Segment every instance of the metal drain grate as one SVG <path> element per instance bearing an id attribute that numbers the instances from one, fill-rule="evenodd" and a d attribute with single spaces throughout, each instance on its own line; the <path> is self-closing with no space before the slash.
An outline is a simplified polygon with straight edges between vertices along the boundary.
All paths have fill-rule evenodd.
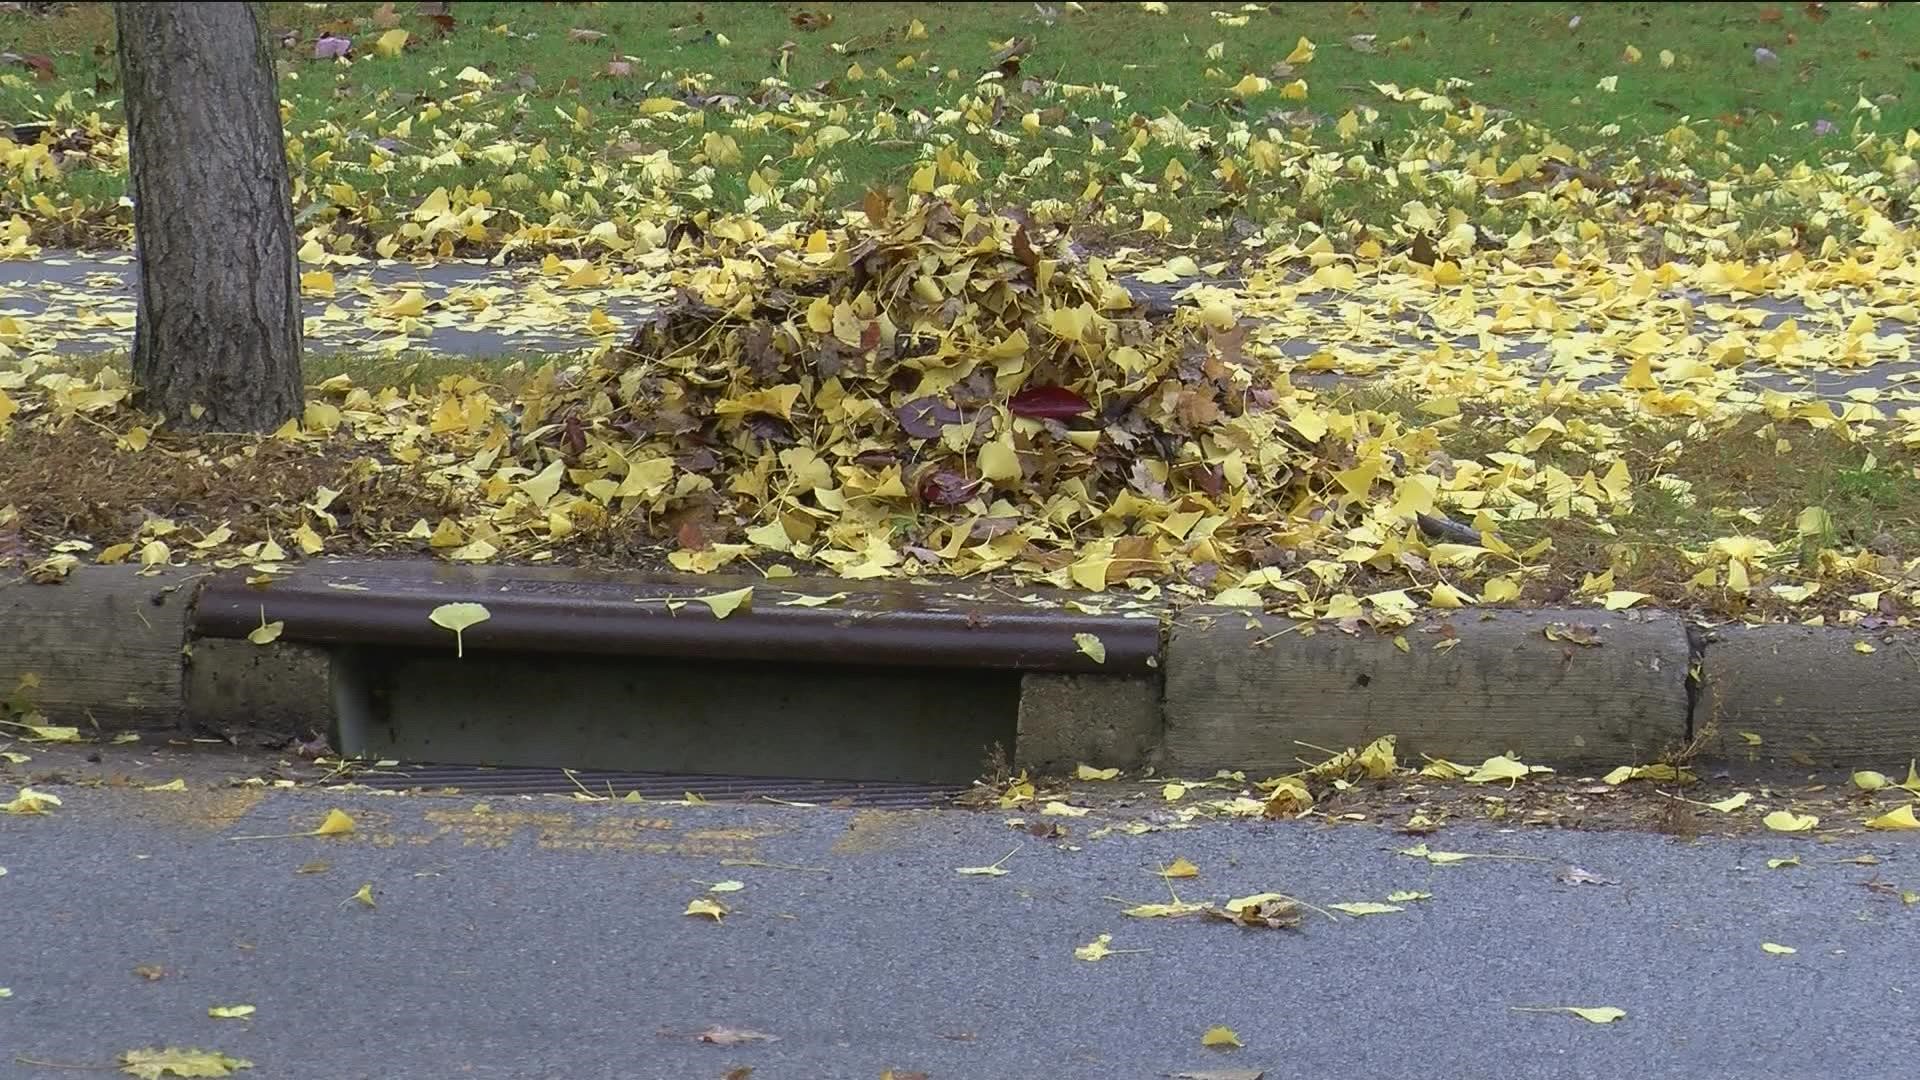
<path id="1" fill-rule="evenodd" d="M 690 793 L 712 801 L 776 800 L 824 805 L 868 807 L 920 807 L 944 804 L 965 791 L 966 786 L 885 781 L 852 781 L 804 778 L 728 776 L 560 769 L 544 767 L 489 767 L 464 765 L 412 764 L 365 771 L 352 781 L 370 788 L 397 790 L 454 788 L 465 794 L 496 795 L 594 793 L 619 799 L 634 791 L 643 799 L 679 799 Z"/>

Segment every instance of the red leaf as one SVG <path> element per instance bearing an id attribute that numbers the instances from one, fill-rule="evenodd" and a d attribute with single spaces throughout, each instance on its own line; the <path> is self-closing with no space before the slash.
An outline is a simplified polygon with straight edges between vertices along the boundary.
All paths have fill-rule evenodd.
<path id="1" fill-rule="evenodd" d="M 967 502 L 979 488 L 981 481 L 966 476 L 954 470 L 941 468 L 931 471 L 922 478 L 918 486 L 918 494 L 923 504 L 934 506 L 946 506 L 957 505 Z"/>
<path id="2" fill-rule="evenodd" d="M 1092 405 L 1078 393 L 1061 386 L 1035 386 L 1021 391 L 1009 400 L 1009 409 L 1016 416 L 1045 419 L 1066 419 L 1092 412 Z"/>

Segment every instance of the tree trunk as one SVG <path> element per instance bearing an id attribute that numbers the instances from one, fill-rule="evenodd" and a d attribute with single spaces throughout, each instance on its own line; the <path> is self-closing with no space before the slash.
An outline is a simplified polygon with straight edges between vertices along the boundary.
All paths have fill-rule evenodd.
<path id="1" fill-rule="evenodd" d="M 162 413 L 170 427 L 195 431 L 269 431 L 302 412 L 301 317 L 289 179 L 274 67 L 260 3 L 124 2 L 114 4 L 127 126 L 139 274 L 138 314 L 132 363 L 141 406 Z"/>

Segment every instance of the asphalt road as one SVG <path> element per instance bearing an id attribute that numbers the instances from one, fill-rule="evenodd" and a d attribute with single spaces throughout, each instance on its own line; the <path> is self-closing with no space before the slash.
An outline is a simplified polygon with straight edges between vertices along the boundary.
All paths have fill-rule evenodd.
<path id="1" fill-rule="evenodd" d="M 888 1069 L 938 1078 L 1120 1078 L 1177 1075 L 1422 1078 L 1875 1078 L 1911 1071 L 1913 1005 L 1920 1000 L 1920 905 L 1903 904 L 1898 888 L 1920 888 L 1920 846 L 1896 836 L 1821 844 L 1781 837 L 1681 841 L 1662 835 L 1451 827 L 1425 839 L 1432 849 L 1523 856 L 1437 865 L 1396 852 L 1417 841 L 1376 824 L 1218 822 L 1187 830 L 1092 838 L 1100 818 L 1060 819 L 1066 838 L 1039 840 L 1006 825 L 1009 813 L 587 803 L 552 798 L 390 797 L 308 790 L 205 789 L 180 792 L 54 787 L 66 802 L 46 817 L 0 816 L 0 904 L 9 914 L 0 950 L 0 1075 L 55 1080 L 144 1045 L 203 1046 L 253 1061 L 255 1078 L 723 1078 L 878 1078 Z M 1311 916 L 1297 932 L 1121 915 L 1125 902 L 1168 900 L 1168 884 L 1152 872 L 1178 857 L 1196 864 L 1198 877 L 1172 882 L 1182 899 L 1214 901 L 1272 889 L 1318 904 L 1382 900 L 1399 889 L 1431 892 L 1396 914 Z M 334 806 L 358 819 L 347 837 L 233 840 L 311 828 Z M 1566 1014 L 1516 1008 L 1613 1005 L 1628 1015 L 1603 1027 Z M 697 1038 L 715 1026 L 778 1037 L 718 1046 Z M 1214 1024 L 1234 1029 L 1244 1049 L 1207 1050 L 1200 1038 Z M 681 912 L 705 894 L 732 909 L 721 923 Z M 209 1019 L 209 1006 L 254 1004 L 251 1020 Z M 1074 953 L 1105 933 L 1114 954 L 1092 963 Z M 1566 884 L 1569 864 L 1618 884 Z M 1004 876 L 957 875 L 1007 856 Z M 1801 866 L 1769 870 L 1767 859 L 1798 854 Z M 744 888 L 708 895 L 707 885 L 730 879 Z M 376 908 L 350 899 L 370 882 Z M 1872 852 L 1877 866 L 1841 861 Z"/>

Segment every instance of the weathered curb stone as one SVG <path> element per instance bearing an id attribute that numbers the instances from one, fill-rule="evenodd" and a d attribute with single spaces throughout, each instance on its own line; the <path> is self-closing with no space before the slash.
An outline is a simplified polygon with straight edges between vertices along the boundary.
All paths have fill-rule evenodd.
<path id="1" fill-rule="evenodd" d="M 1077 764 L 1133 770 L 1153 763 L 1163 736 L 1161 679 L 1157 675 L 1124 677 L 1029 672 L 1022 675 L 1015 749 L 1015 766 L 1044 774 L 1071 773 Z"/>
<path id="2" fill-rule="evenodd" d="M 1530 762 L 1559 766 L 1616 765 L 1649 760 L 1688 735 L 1688 638 L 1682 621 L 1664 613 L 1601 612 L 1593 609 L 1480 612 L 1470 610 L 1410 626 L 1398 635 L 1407 645 L 1369 631 L 1354 635 L 1327 628 L 1304 634 L 1290 619 L 1272 619 L 1235 610 L 1201 609 L 1176 618 L 1165 662 L 1166 770 L 1187 772 L 1228 768 L 1275 773 L 1387 734 L 1397 734 L 1403 760 L 1426 754 L 1472 764 L 1510 750 Z"/>
<path id="3" fill-rule="evenodd" d="M 186 719 L 194 730 L 227 733 L 244 730 L 278 738 L 328 733 L 333 715 L 329 686 L 329 655 L 325 649 L 281 641 L 264 647 L 242 640 L 202 638 L 193 642 L 186 672 Z"/>
<path id="4" fill-rule="evenodd" d="M 36 676 L 40 686 L 26 695 L 52 723 L 79 726 L 84 734 L 97 729 L 144 730 L 178 728 L 184 715 L 183 656 L 189 610 L 200 573 L 174 570 L 143 577 L 127 567 L 79 566 L 58 584 L 39 585 L 17 579 L 0 585 L 0 695 L 10 694 L 24 675 Z"/>
<path id="5" fill-rule="evenodd" d="M 1712 730 L 1707 749 L 1717 759 L 1808 766 L 1872 765 L 1890 773 L 1920 753 L 1920 634 L 1906 631 L 1872 633 L 1842 628 L 1768 625 L 1718 628 L 1708 635 L 1702 664 L 1701 695 L 1695 714 L 1696 731 Z M 1741 735 L 1743 731 L 1759 737 L 1758 745 Z M 1858 651 L 1859 642 L 1867 642 L 1873 652 Z"/>

